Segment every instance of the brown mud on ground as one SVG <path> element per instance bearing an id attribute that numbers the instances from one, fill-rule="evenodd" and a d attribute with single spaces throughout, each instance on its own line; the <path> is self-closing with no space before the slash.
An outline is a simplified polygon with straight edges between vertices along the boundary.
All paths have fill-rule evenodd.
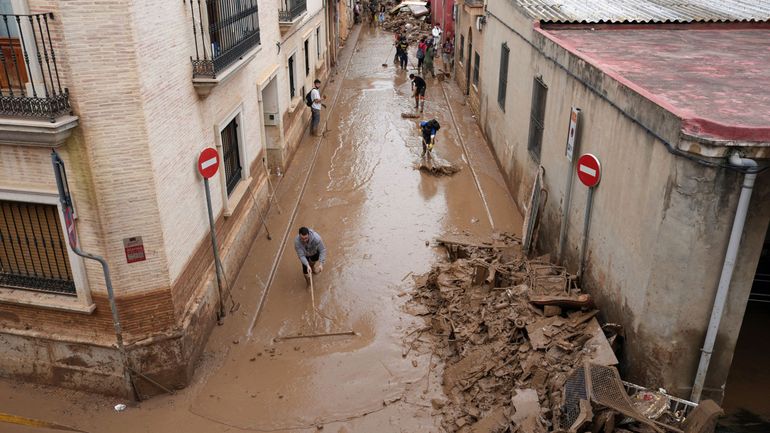
<path id="1" fill-rule="evenodd" d="M 156 432 L 210 433 L 275 431 L 311 433 L 321 426 L 324 432 L 346 433 L 439 432 L 441 428 L 430 401 L 444 399 L 440 380 L 444 364 L 427 346 L 415 347 L 404 356 L 403 334 L 423 321 L 404 310 L 412 274 L 426 273 L 445 251 L 430 244 L 437 235 L 457 230 L 485 237 L 494 230 L 518 231 L 522 221 L 491 153 L 454 84 L 429 80 L 424 112 L 446 126 L 440 132 L 442 158 L 463 163 L 463 170 L 450 177 L 435 178 L 412 168 L 419 149 L 407 145 L 419 139 L 413 121 L 400 116 L 413 105 L 407 71 L 381 67 L 382 62 L 392 58 L 392 34 L 380 30 L 356 28 L 324 93 L 331 98 L 321 116 L 328 132 L 321 138 L 304 137 L 284 177 L 274 178 L 277 203 L 265 216 L 273 239 L 268 241 L 261 230 L 257 238 L 237 240 L 252 245 L 236 281 L 230 281 L 233 297 L 241 308 L 226 317 L 224 325 L 214 329 L 196 368 L 193 384 L 173 395 L 160 396 L 137 404 L 73 391 L 0 381 L 0 404 L 6 412 L 71 425 L 91 433 Z M 314 279 L 316 316 L 291 242 L 302 224 L 319 231 L 330 251 L 324 272 Z M 353 329 L 358 335 L 302 340 L 275 341 L 276 337 L 302 333 L 343 331 Z M 128 403 L 126 411 L 116 412 L 112 407 L 118 403 Z"/>
<path id="2" fill-rule="evenodd" d="M 444 176 L 451 176 L 460 171 L 461 170 L 461 166 L 452 163 L 440 157 L 434 155 L 430 157 L 422 157 L 416 167 L 421 171 L 431 175 L 439 177 Z"/>
<path id="3" fill-rule="evenodd" d="M 432 400 L 433 408 L 442 415 L 442 427 L 448 432 L 503 432 L 542 433 L 554 431 L 624 433 L 632 432 L 647 433 L 664 431 L 648 418 L 681 428 L 682 414 L 669 410 L 669 397 L 657 392 L 639 391 L 632 398 L 628 396 L 614 366 L 617 362 L 613 349 L 617 342 L 615 331 L 604 332 L 595 317 L 598 313 L 589 295 L 581 292 L 565 269 L 550 264 L 547 257 L 529 260 L 521 252 L 521 243 L 516 237 L 502 234 L 488 239 L 463 236 L 444 236 L 436 241 L 445 247 L 449 260 L 435 265 L 429 273 L 415 278 L 415 289 L 406 308 L 425 317 L 427 324 L 415 328 L 406 335 L 408 350 L 432 350 L 446 365 L 443 374 L 443 387 L 447 398 Z M 627 417 L 633 421 L 620 425 Z"/>

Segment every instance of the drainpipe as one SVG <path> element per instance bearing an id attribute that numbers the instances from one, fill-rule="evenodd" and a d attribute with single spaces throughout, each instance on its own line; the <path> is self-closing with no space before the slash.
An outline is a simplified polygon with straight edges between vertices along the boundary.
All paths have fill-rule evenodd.
<path id="1" fill-rule="evenodd" d="M 755 179 L 757 174 L 756 170 L 757 164 L 754 160 L 740 157 L 736 150 L 729 158 L 729 162 L 732 166 L 747 168 L 744 179 L 724 262 L 717 292 L 704 344 L 702 350 L 700 361 L 691 395 L 691 401 L 699 403 L 711 357 L 727 298 L 744 227 Z"/>

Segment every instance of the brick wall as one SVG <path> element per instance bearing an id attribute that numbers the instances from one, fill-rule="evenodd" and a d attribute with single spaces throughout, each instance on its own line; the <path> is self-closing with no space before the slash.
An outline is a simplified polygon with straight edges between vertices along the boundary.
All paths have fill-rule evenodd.
<path id="1" fill-rule="evenodd" d="M 131 356 L 145 371 L 165 371 L 168 377 L 189 376 L 195 357 L 210 331 L 212 305 L 216 300 L 203 185 L 194 167 L 200 149 L 216 145 L 216 126 L 240 106 L 243 147 L 242 165 L 250 170 L 249 188 L 265 207 L 265 174 L 261 162 L 265 152 L 261 137 L 262 124 L 256 83 L 278 65 L 279 106 L 282 113 L 289 112 L 288 81 L 285 70 L 287 50 L 297 50 L 298 94 L 303 83 L 308 90 L 317 75 L 325 80 L 328 70 L 314 66 L 326 58 L 316 56 L 315 27 L 325 25 L 321 0 L 309 1 L 306 21 L 283 40 L 281 53 L 273 42 L 281 39 L 278 25 L 276 0 L 259 4 L 262 46 L 253 60 L 202 99 L 193 87 L 190 57 L 195 52 L 189 3 L 142 0 L 58 1 L 30 0 L 32 11 L 54 12 L 51 30 L 63 84 L 69 88 L 74 111 L 80 122 L 67 143 L 58 149 L 67 166 L 71 190 L 78 215 L 78 233 L 82 249 L 103 256 L 109 261 L 126 341 L 129 345 L 165 334 L 180 335 L 177 342 L 144 345 Z M 12 365 L 24 364 L 24 356 L 37 359 L 35 347 L 81 344 L 111 347 L 115 337 L 100 265 L 86 261 L 86 276 L 96 311 L 87 314 L 0 303 L 0 334 L 30 342 L 18 344 L 30 351 L 17 353 Z M 211 183 L 214 209 L 226 269 L 233 280 L 249 248 L 241 239 L 251 239 L 260 225 L 250 191 L 236 204 L 231 216 L 224 218 L 221 187 L 214 177 Z M 48 149 L 1 145 L 0 150 L 0 189 L 56 191 Z M 288 161 L 309 121 L 309 112 L 299 105 L 286 125 L 283 146 Z M 64 368 L 58 360 L 43 361 L 32 376 L 17 372 L 28 379 L 78 386 L 72 375 L 89 374 L 67 370 L 68 380 L 53 370 Z M 142 235 L 147 261 L 126 264 L 122 238 Z M 151 364 L 159 353 L 181 345 L 185 348 L 163 366 Z M 309 36 L 311 73 L 305 77 L 303 42 Z M 117 372 L 93 372 L 110 376 L 105 386 L 114 386 Z M 95 378 L 86 387 L 107 392 Z M 0 369 L 12 375 L 16 368 L 9 364 Z"/>

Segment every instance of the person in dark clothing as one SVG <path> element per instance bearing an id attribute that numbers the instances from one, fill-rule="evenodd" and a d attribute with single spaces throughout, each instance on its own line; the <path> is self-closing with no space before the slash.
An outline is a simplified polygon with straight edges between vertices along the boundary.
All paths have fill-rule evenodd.
<path id="1" fill-rule="evenodd" d="M 422 136 L 422 156 L 424 157 L 427 153 L 429 158 L 431 157 L 432 153 L 431 153 L 435 143 L 435 137 L 437 133 L 440 128 L 440 125 L 437 120 L 433 119 L 426 121 L 422 121 L 419 125 L 421 130 Z"/>
<path id="2" fill-rule="evenodd" d="M 408 45 L 409 45 L 405 36 L 401 36 L 401 38 L 397 45 L 400 67 L 406 71 L 408 60 Z"/>
<path id="3" fill-rule="evenodd" d="M 427 85 L 426 81 L 421 77 L 414 74 L 410 74 L 409 77 L 412 82 L 412 88 L 414 93 L 415 101 L 415 110 L 424 111 L 425 93 L 426 93 Z"/>

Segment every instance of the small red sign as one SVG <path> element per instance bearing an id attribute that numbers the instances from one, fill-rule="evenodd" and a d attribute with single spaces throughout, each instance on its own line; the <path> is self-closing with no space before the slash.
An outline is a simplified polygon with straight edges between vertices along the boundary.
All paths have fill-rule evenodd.
<path id="1" fill-rule="evenodd" d="M 127 263 L 133 263 L 146 260 L 145 251 L 144 252 L 142 237 L 140 236 L 123 239 L 124 247 Z"/>
<path id="2" fill-rule="evenodd" d="M 577 162 L 577 173 L 580 180 L 584 185 L 590 188 L 598 185 L 601 179 L 601 166 L 600 162 L 596 156 L 592 154 L 582 154 Z"/>
<path id="3" fill-rule="evenodd" d="M 205 148 L 200 154 L 198 160 L 198 170 L 202 177 L 206 179 L 210 178 L 215 175 L 218 169 L 219 165 L 219 155 L 217 151 L 213 148 Z"/>

